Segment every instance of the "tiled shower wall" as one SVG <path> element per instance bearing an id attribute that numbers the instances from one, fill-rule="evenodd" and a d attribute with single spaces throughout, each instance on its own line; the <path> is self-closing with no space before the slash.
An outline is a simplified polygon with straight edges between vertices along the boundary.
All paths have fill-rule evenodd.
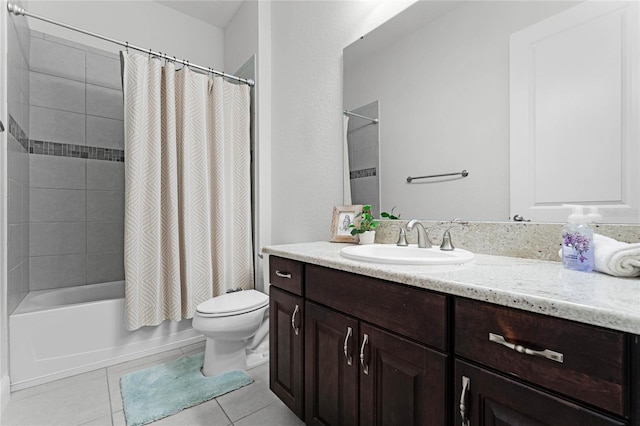
<path id="1" fill-rule="evenodd" d="M 351 116 L 349 119 L 348 136 L 350 180 L 353 204 L 370 204 L 372 213 L 376 217 L 380 217 L 379 172 L 379 125 L 365 119 Z M 369 118 L 379 118 L 379 109 L 378 100 L 361 107 L 351 111 Z"/>
<path id="2" fill-rule="evenodd" d="M 30 291 L 118 280 L 124 279 L 123 253 L 124 190 L 123 123 L 123 100 L 118 55 L 37 32 L 31 32 L 30 67 L 29 186 L 29 287 Z"/>
<path id="3" fill-rule="evenodd" d="M 7 124 L 8 136 L 7 158 L 8 172 L 8 215 L 7 219 L 8 239 L 8 284 L 7 288 L 8 298 L 8 313 L 12 312 L 29 290 L 29 187 L 29 164 L 27 150 L 28 145 L 29 111 L 29 77 L 28 64 L 30 41 L 28 26 L 25 17 L 11 17 L 8 20 L 8 105 L 9 120 Z"/>

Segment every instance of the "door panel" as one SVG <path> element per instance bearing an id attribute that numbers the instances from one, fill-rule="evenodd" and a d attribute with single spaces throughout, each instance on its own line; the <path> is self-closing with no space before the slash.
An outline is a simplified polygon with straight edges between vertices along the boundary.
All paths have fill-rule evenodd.
<path id="1" fill-rule="evenodd" d="M 455 415 L 454 424 L 463 424 L 462 417 L 459 407 L 464 406 L 466 415 L 472 426 L 503 426 L 507 425 L 518 426 L 564 426 L 568 425 L 577 426 L 622 426 L 624 423 L 612 418 L 607 417 L 573 403 L 488 371 L 456 359 L 455 368 L 455 389 L 454 394 L 459 400 L 454 401 Z M 468 379 L 467 391 L 463 394 L 463 377 Z"/>
<path id="2" fill-rule="evenodd" d="M 600 205 L 606 223 L 637 223 L 640 219 L 637 213 L 640 206 L 640 175 L 636 166 L 640 159 L 638 106 L 640 101 L 639 74 L 639 10 L 637 2 L 585 2 L 513 34 L 510 41 L 510 89 L 511 217 L 517 214 L 534 221 L 563 222 L 569 214 L 562 204 Z M 580 166 L 572 172 L 567 163 Z"/>
<path id="3" fill-rule="evenodd" d="M 305 343 L 306 363 L 306 423 L 316 425 L 356 425 L 358 421 L 358 361 L 357 354 L 358 322 L 353 318 L 307 301 L 305 309 L 306 315 Z"/>
<path id="4" fill-rule="evenodd" d="M 303 387 L 304 383 L 303 358 L 304 354 L 303 350 L 304 336 L 302 319 L 304 318 L 304 306 L 302 298 L 272 286 L 270 292 L 270 389 L 297 415 L 302 419 L 304 414 Z"/>
<path id="5" fill-rule="evenodd" d="M 360 344 L 362 360 L 360 367 L 360 425 L 447 425 L 446 400 L 447 391 L 446 374 L 446 364 L 447 356 L 405 339 L 388 333 L 366 323 L 360 323 Z"/>

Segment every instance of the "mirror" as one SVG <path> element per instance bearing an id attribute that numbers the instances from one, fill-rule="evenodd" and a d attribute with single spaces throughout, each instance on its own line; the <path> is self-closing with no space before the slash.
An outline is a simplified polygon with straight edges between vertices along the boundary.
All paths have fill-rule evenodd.
<path id="1" fill-rule="evenodd" d="M 638 164 L 638 119 L 627 124 L 626 113 L 637 116 L 638 90 L 624 76 L 638 74 L 638 69 L 630 68 L 625 57 L 616 59 L 622 80 L 602 87 L 634 94 L 619 101 L 622 112 L 608 121 L 607 132 L 592 132 L 593 125 L 599 130 L 602 108 L 618 111 L 597 101 L 605 93 L 592 90 L 595 97 L 582 102 L 559 99 L 567 90 L 548 90 L 555 83 L 554 64 L 558 64 L 558 82 L 577 81 L 590 89 L 602 79 L 592 65 L 583 65 L 589 70 L 568 79 L 562 64 L 562 51 L 545 69 L 545 97 L 519 99 L 526 107 L 514 107 L 514 101 L 521 88 L 514 87 L 513 36 L 540 27 L 549 32 L 547 23 L 562 18 L 588 3 L 601 4 L 614 2 L 526 1 L 418 1 L 404 11 L 344 49 L 344 110 L 379 121 L 349 115 L 348 136 L 352 203 L 371 204 L 374 212 L 395 210 L 404 219 L 450 220 L 457 217 L 475 221 L 508 221 L 516 214 L 535 221 L 564 222 L 570 212 L 562 203 L 599 205 L 606 223 L 639 223 L 640 217 L 638 206 L 639 180 L 633 164 Z M 558 132 L 536 127 L 553 120 L 561 129 L 565 122 L 577 122 L 578 130 L 567 130 L 563 141 L 598 133 L 601 140 L 589 141 L 589 148 L 576 157 L 580 162 L 591 161 L 585 172 L 593 174 L 593 183 L 605 175 L 607 180 L 593 197 L 580 190 L 575 198 L 561 199 L 551 190 L 569 180 L 576 180 L 577 165 L 562 173 L 582 145 L 575 142 L 562 148 L 556 145 L 550 147 L 533 137 L 553 132 L 557 140 Z M 587 64 L 598 64 L 601 59 L 588 56 L 589 47 L 600 42 L 572 34 L 559 41 L 548 37 L 535 40 L 525 47 L 542 57 L 544 40 L 552 40 L 551 47 L 563 45 L 565 39 L 573 42 L 571 53 L 586 50 Z M 606 10 L 602 18 L 588 18 L 599 26 L 597 31 L 612 33 L 613 42 L 624 46 L 631 45 L 619 29 L 623 27 L 618 16 Z M 630 2 L 616 2 L 621 17 L 637 22 L 637 10 L 624 9 Z M 515 198 L 534 199 L 529 210 L 515 211 L 511 204 Z M 611 172 L 602 173 L 600 163 L 605 155 Z M 581 104 L 597 105 L 596 111 L 582 111 Z M 415 179 L 409 184 L 406 178 L 446 174 L 433 178 Z M 523 115 L 538 119 L 532 124 L 518 118 Z M 551 209 L 555 215 L 535 215 L 543 209 Z M 552 178 L 538 179 L 548 170 L 553 170 Z M 534 195 L 513 197 L 531 189 Z M 584 28 L 581 23 L 570 28 Z"/>

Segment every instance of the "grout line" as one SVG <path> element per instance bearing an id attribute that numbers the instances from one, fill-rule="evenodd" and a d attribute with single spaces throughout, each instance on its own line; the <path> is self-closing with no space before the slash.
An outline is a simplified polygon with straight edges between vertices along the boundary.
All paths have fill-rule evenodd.
<path id="1" fill-rule="evenodd" d="M 88 185 L 88 180 L 87 161 L 85 158 L 84 162 L 85 182 L 84 194 L 85 206 L 85 284 L 89 283 L 89 273 L 88 236 L 89 229 L 88 222 L 88 193 L 87 189 Z M 85 115 L 85 147 L 86 145 L 86 113 Z M 86 107 L 86 99 L 85 101 L 85 109 Z M 85 92 L 85 98 L 86 96 L 86 90 Z"/>
<path id="2" fill-rule="evenodd" d="M 55 71 L 51 71 L 39 69 L 34 69 L 30 67 L 29 70 L 30 73 L 35 73 L 43 75 L 48 76 L 54 77 L 71 81 L 79 83 L 84 83 L 85 81 L 84 80 L 80 80 L 75 76 L 71 77 L 67 75 L 54 74 Z"/>
<path id="3" fill-rule="evenodd" d="M 113 415 L 111 409 L 111 398 L 109 390 L 109 381 L 106 369 L 106 367 L 105 367 L 92 371 L 95 371 L 104 370 L 105 376 L 104 375 L 107 393 L 109 409 L 109 416 L 111 421 L 111 425 L 113 426 Z M 80 426 L 85 425 L 101 418 L 102 418 L 107 416 L 105 415 L 87 420 L 82 423 L 81 423 L 77 426 Z"/>
<path id="4" fill-rule="evenodd" d="M 218 399 L 218 397 L 214 398 L 214 399 L 222 411 L 225 416 L 228 420 L 229 423 L 227 424 L 233 425 L 234 423 L 230 418 L 229 416 L 224 409 L 220 403 Z"/>
<path id="5" fill-rule="evenodd" d="M 85 210 L 85 276 L 85 284 L 89 284 L 89 244 L 88 237 L 89 233 L 88 208 L 88 193 L 87 189 L 88 187 L 88 162 L 85 158 L 84 162 L 84 166 L 85 182 L 84 188 Z M 86 145 L 86 110 L 85 112 L 85 147 Z M 86 107 L 86 99 L 85 101 L 85 109 Z M 85 91 L 85 98 L 86 96 L 86 89 Z M 86 76 L 86 69 L 85 74 Z M 111 405 L 110 410 L 111 412 Z M 85 57 L 86 60 L 86 54 Z M 106 374 L 106 368 L 105 371 Z"/>
<path id="6" fill-rule="evenodd" d="M 113 405 L 111 396 L 110 383 L 110 378 L 107 370 L 107 366 L 103 369 L 105 370 L 105 374 L 107 387 L 107 392 L 109 400 L 109 412 L 111 416 L 111 420 L 112 426 L 114 422 L 113 417 Z"/>
<path id="7" fill-rule="evenodd" d="M 241 421 L 242 420 L 259 412 L 269 407 L 277 402 L 278 401 L 274 401 L 250 413 L 235 420 L 235 422 Z M 234 422 L 231 423 L 234 424 Z"/>

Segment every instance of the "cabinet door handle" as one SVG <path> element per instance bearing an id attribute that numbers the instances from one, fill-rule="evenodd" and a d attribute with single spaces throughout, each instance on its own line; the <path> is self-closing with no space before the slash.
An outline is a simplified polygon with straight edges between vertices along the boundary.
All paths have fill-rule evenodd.
<path id="1" fill-rule="evenodd" d="M 561 363 L 563 363 L 563 355 L 564 354 L 547 349 L 540 351 L 535 350 L 519 345 L 508 342 L 503 336 L 493 333 L 489 333 L 489 341 L 494 342 L 513 350 L 520 353 L 533 356 L 540 357 Z"/>
<path id="2" fill-rule="evenodd" d="M 296 327 L 295 322 L 296 324 L 296 317 L 299 311 L 299 306 L 296 304 L 294 311 L 291 318 L 291 325 L 295 333 L 295 335 L 299 335 L 299 327 Z"/>
<path id="3" fill-rule="evenodd" d="M 351 327 L 347 327 L 347 333 L 345 337 L 343 349 L 344 351 L 344 355 L 347 361 L 347 363 L 350 367 L 352 364 L 352 357 L 349 353 L 349 347 L 348 343 L 353 331 Z"/>
<path id="4" fill-rule="evenodd" d="M 468 416 L 467 407 L 468 393 L 470 389 L 470 380 L 467 376 L 462 376 L 462 390 L 461 394 L 459 407 L 462 420 L 462 426 L 470 426 L 470 421 Z"/>
<path id="5" fill-rule="evenodd" d="M 365 333 L 363 336 L 363 341 L 360 352 L 360 362 L 363 369 L 364 374 L 369 374 L 369 368 L 366 362 L 365 361 L 365 353 L 364 355 L 365 346 L 367 345 L 369 336 Z"/>
<path id="6" fill-rule="evenodd" d="M 283 278 L 291 279 L 292 278 L 292 274 L 287 272 L 282 272 L 278 270 L 275 271 L 276 276 Z"/>

